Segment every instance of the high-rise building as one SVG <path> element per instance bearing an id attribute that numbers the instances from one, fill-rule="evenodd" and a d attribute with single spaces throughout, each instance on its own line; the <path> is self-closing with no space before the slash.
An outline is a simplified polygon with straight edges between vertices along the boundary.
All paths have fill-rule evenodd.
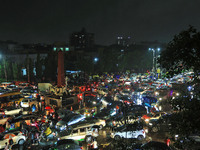
<path id="1" fill-rule="evenodd" d="M 94 46 L 94 33 L 87 33 L 85 29 L 84 28 L 79 32 L 75 32 L 70 35 L 70 46 L 73 46 L 74 48 L 74 50 L 85 50 L 83 49 L 93 48 Z"/>
<path id="2" fill-rule="evenodd" d="M 129 35 L 128 37 L 118 36 L 117 39 L 117 45 L 128 47 L 129 47 L 131 43 L 130 42 L 131 38 Z"/>

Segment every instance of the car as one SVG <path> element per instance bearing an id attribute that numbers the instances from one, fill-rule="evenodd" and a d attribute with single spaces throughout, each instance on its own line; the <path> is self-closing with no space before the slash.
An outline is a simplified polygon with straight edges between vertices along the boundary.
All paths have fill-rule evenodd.
<path id="1" fill-rule="evenodd" d="M 127 110 L 127 114 L 129 115 L 133 115 L 142 116 L 146 114 L 147 114 L 147 110 L 144 106 L 140 105 L 134 105 L 130 106 Z"/>
<path id="2" fill-rule="evenodd" d="M 1 149 L 5 148 L 6 144 L 4 143 L 9 143 L 10 138 L 11 139 L 13 140 L 13 144 L 16 144 L 23 145 L 26 140 L 26 136 L 24 135 L 23 134 L 21 131 L 8 131 L 10 132 L 5 132 L 0 134 L 0 149 Z"/>
<path id="3" fill-rule="evenodd" d="M 27 97 L 32 97 L 36 96 L 37 90 L 36 90 L 31 86 L 27 86 L 29 87 L 26 87 L 20 91 L 24 97 L 29 98 Z"/>
<path id="4" fill-rule="evenodd" d="M 31 98 L 24 98 L 20 103 L 21 107 L 26 108 L 33 107 L 34 104 L 36 106 L 38 103 L 37 99 Z"/>
<path id="5" fill-rule="evenodd" d="M 61 131 L 61 133 L 59 133 L 59 139 L 70 139 L 77 140 L 79 141 L 84 140 L 88 143 L 89 141 L 90 143 L 93 138 L 93 137 L 97 137 L 99 134 L 99 130 L 102 128 L 98 125 L 94 125 L 93 123 L 81 123 L 75 126 L 71 126 L 71 128 L 68 133 L 68 134 L 63 135 Z"/>
<path id="6" fill-rule="evenodd" d="M 63 119 L 57 122 L 55 127 L 60 130 L 63 131 L 61 130 L 66 130 L 68 126 L 72 125 L 84 120 L 86 118 L 84 117 L 86 116 L 77 114 L 71 113 L 73 114 L 70 114 L 67 116 L 63 118 L 61 118 Z"/>
<path id="7" fill-rule="evenodd" d="M 131 95 L 131 91 L 125 90 L 121 91 L 120 90 L 120 94 L 122 94 L 124 96 L 130 96 Z"/>
<path id="8" fill-rule="evenodd" d="M 29 86 L 29 83 L 19 83 L 19 85 L 18 86 L 23 89 L 24 89 L 24 88 Z"/>
<path id="9" fill-rule="evenodd" d="M 101 95 L 107 95 L 108 94 L 108 90 L 109 89 L 105 88 L 101 87 L 103 88 L 99 87 L 97 89 L 97 93 Z"/>
<path id="10" fill-rule="evenodd" d="M 74 113 L 72 111 L 65 109 L 60 109 L 56 112 L 58 113 L 58 118 L 61 119 L 67 116 L 68 115 Z"/>
<path id="11" fill-rule="evenodd" d="M 9 85 L 12 85 L 12 83 L 10 82 L 3 82 L 0 84 L 0 88 L 1 86 L 3 89 L 7 89 L 5 88 Z"/>
<path id="12" fill-rule="evenodd" d="M 0 109 L 0 114 L 3 115 L 16 115 L 24 113 L 23 112 L 23 108 L 18 108 L 10 106 L 8 107 L 4 107 Z"/>
<path id="13" fill-rule="evenodd" d="M 54 149 L 60 150 L 69 149 L 73 150 L 71 149 L 76 150 L 82 150 L 83 148 L 81 144 L 81 143 L 78 142 L 72 139 L 61 139 L 63 140 L 58 140 L 55 145 L 54 147 L 53 145 Z"/>
<path id="14" fill-rule="evenodd" d="M 167 114 L 164 112 L 155 112 L 157 113 L 149 114 L 142 116 L 142 119 L 147 123 L 151 120 L 159 119 L 161 116 Z"/>
<path id="15" fill-rule="evenodd" d="M 114 138 L 116 140 L 120 140 L 122 138 L 135 138 L 139 140 L 143 140 L 146 136 L 145 130 L 143 129 L 143 125 L 139 123 L 140 124 L 136 124 L 136 123 L 134 124 L 127 124 L 120 127 L 115 128 L 113 133 L 111 133 L 111 138 Z"/>
<path id="16" fill-rule="evenodd" d="M 19 91 L 20 89 L 19 90 L 18 86 L 11 84 L 13 85 L 9 85 L 5 88 L 8 89 L 10 91 Z"/>
<path id="17" fill-rule="evenodd" d="M 155 141 L 151 141 L 147 143 L 146 143 L 141 146 L 141 150 L 173 150 L 171 147 L 162 142 Z"/>

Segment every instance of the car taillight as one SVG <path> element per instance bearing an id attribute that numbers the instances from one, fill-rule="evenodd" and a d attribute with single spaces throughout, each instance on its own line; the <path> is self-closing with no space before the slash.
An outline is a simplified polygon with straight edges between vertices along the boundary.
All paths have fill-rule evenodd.
<path id="1" fill-rule="evenodd" d="M 83 147 L 80 147 L 80 149 L 83 149 Z"/>
<path id="2" fill-rule="evenodd" d="M 20 132 L 24 137 L 25 135 L 26 134 L 20 131 Z"/>

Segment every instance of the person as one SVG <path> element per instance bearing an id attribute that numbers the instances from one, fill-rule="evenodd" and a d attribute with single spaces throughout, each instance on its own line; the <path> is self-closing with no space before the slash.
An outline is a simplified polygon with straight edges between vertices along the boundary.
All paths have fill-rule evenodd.
<path id="1" fill-rule="evenodd" d="M 169 146 L 170 144 L 170 139 L 167 137 L 165 140 L 166 145 Z"/>
<path id="2" fill-rule="evenodd" d="M 97 140 L 98 139 L 94 138 L 92 144 L 91 142 L 91 146 L 90 150 L 97 150 L 98 148 Z"/>
<path id="3" fill-rule="evenodd" d="M 8 143 L 6 141 L 5 145 L 6 145 L 4 149 L 5 150 L 9 150 Z"/>
<path id="4" fill-rule="evenodd" d="M 9 138 L 9 141 L 8 150 L 11 150 L 14 142 L 13 141 L 12 137 L 10 140 Z"/>

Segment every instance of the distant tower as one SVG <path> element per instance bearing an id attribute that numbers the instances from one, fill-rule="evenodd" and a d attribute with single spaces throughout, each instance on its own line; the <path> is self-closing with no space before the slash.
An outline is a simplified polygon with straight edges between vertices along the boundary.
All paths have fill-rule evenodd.
<path id="1" fill-rule="evenodd" d="M 58 52 L 58 62 L 57 73 L 58 71 L 57 78 L 57 87 L 61 87 L 64 86 L 65 82 L 65 78 L 64 67 L 64 57 L 63 52 L 64 51 L 60 50 Z"/>
<path id="2" fill-rule="evenodd" d="M 64 52 L 70 51 L 69 50 L 69 46 L 68 48 L 65 44 L 61 43 L 56 43 L 54 48 L 55 49 L 53 50 L 58 52 L 58 60 L 57 75 L 57 87 L 59 88 L 64 86 L 65 84 L 65 77 L 64 62 Z"/>

